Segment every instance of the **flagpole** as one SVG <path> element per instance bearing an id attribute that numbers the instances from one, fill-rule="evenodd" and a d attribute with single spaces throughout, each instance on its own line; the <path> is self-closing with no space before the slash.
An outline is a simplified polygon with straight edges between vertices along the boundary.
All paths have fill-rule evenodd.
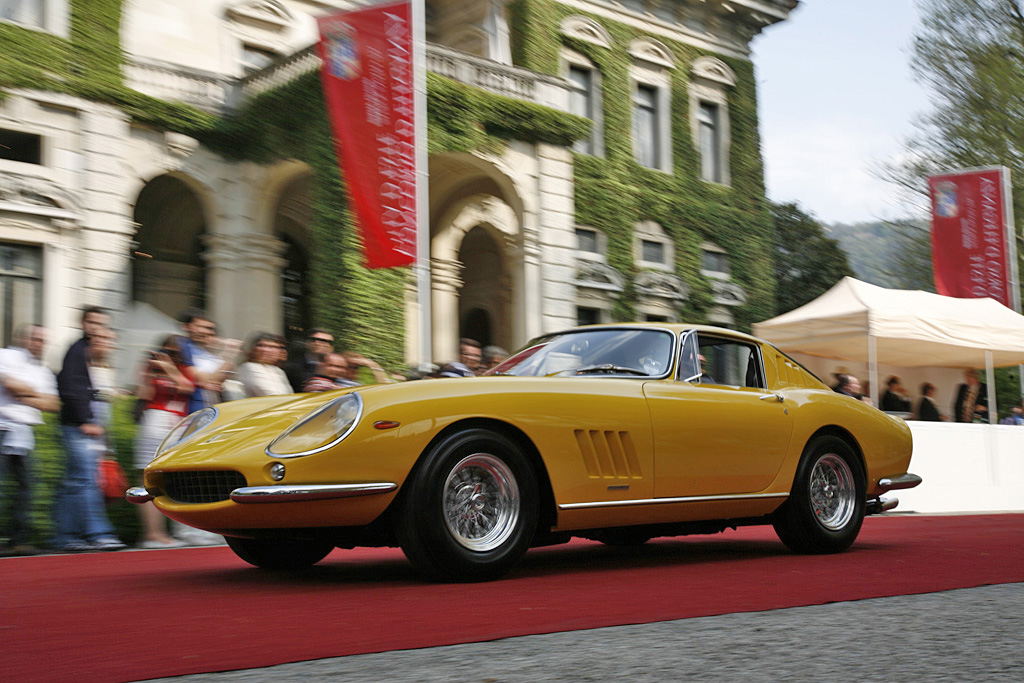
<path id="1" fill-rule="evenodd" d="M 411 1 L 415 125 L 416 203 L 416 277 L 419 320 L 417 325 L 419 366 L 425 372 L 432 360 L 432 327 L 430 242 L 428 187 L 427 110 L 425 23 L 425 2 Z"/>
<path id="2" fill-rule="evenodd" d="M 1013 209 L 1012 184 L 1009 168 L 1004 166 L 1002 180 L 1004 206 L 1003 207 L 1007 230 L 1007 248 L 1011 286 L 1011 297 L 1013 304 L 1013 310 L 1019 314 L 1021 313 L 1021 303 L 1017 248 L 1017 231 Z M 1024 364 L 1018 364 L 1018 382 L 1020 394 L 1024 398 Z"/>

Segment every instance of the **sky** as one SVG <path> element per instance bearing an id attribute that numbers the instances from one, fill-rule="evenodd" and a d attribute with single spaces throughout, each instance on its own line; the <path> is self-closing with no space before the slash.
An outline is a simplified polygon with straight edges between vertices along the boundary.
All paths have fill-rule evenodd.
<path id="1" fill-rule="evenodd" d="M 876 177 L 881 164 L 904 155 L 903 141 L 914 132 L 914 119 L 930 108 L 925 90 L 913 80 L 909 65 L 910 47 L 919 22 L 914 0 L 803 0 L 787 21 L 767 28 L 753 43 L 753 59 L 758 77 L 759 109 L 768 194 L 774 202 L 795 202 L 805 211 L 827 223 L 905 218 L 912 210 L 900 198 L 896 186 Z"/>

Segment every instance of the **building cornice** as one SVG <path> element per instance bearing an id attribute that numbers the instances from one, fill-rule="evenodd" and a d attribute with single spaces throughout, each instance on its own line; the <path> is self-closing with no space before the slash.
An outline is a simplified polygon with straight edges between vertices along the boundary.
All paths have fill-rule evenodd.
<path id="1" fill-rule="evenodd" d="M 626 8 L 611 0 L 556 0 L 559 4 L 638 28 L 652 35 L 656 35 L 728 56 L 746 59 L 750 58 L 749 38 L 742 48 L 720 36 L 699 32 L 681 24 L 671 23 L 647 13 L 642 14 Z M 751 37 L 764 27 L 787 19 L 790 11 L 799 3 L 795 0 L 711 0 L 707 3 L 720 7 L 723 15 L 734 14 L 745 19 L 745 23 L 755 25 Z"/>

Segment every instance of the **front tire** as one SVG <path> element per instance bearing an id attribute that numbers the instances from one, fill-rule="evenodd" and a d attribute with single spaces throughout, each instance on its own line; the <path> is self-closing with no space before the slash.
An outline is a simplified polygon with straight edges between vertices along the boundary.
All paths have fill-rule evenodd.
<path id="1" fill-rule="evenodd" d="M 415 568 L 428 578 L 447 581 L 480 581 L 494 579 L 504 574 L 519 561 L 530 545 L 536 529 L 538 512 L 537 484 L 532 465 L 516 444 L 503 435 L 484 429 L 473 429 L 448 435 L 431 449 L 407 486 L 396 529 L 401 548 Z"/>
<path id="2" fill-rule="evenodd" d="M 816 437 L 808 445 L 800 461 L 789 498 L 774 515 L 773 526 L 781 541 L 794 552 L 807 553 L 835 553 L 845 551 L 856 539 L 864 519 L 866 501 L 864 472 L 860 461 L 847 443 L 838 437 L 828 435 Z"/>
<path id="3" fill-rule="evenodd" d="M 294 540 L 273 540 L 242 538 L 226 536 L 225 540 L 234 553 L 248 563 L 260 568 L 274 570 L 296 570 L 305 569 L 312 566 L 324 558 L 334 549 L 334 545 L 326 542 Z"/>

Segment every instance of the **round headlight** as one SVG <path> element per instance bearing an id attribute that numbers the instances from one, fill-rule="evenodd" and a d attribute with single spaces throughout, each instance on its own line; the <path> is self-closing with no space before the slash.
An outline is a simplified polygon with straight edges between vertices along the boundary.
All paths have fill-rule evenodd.
<path id="1" fill-rule="evenodd" d="M 192 438 L 216 420 L 218 413 L 217 409 L 213 407 L 207 407 L 184 418 L 175 426 L 162 442 L 157 451 L 157 455 Z"/>
<path id="2" fill-rule="evenodd" d="M 351 393 L 333 400 L 322 406 L 298 422 L 274 440 L 266 449 L 267 454 L 278 457 L 298 457 L 323 451 L 335 445 L 345 438 L 355 427 L 361 415 L 362 409 L 362 400 L 358 393 Z"/>

